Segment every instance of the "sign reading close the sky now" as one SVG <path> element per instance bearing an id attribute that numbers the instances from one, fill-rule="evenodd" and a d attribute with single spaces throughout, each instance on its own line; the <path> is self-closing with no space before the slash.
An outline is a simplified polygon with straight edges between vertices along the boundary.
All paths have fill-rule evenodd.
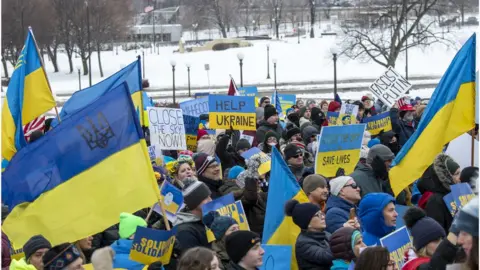
<path id="1" fill-rule="evenodd" d="M 383 101 L 386 106 L 392 107 L 399 98 L 403 97 L 406 92 L 411 89 L 412 85 L 392 67 L 389 67 L 379 78 L 372 83 L 369 88 L 376 97 Z"/>
<path id="2" fill-rule="evenodd" d="M 254 97 L 219 95 L 209 95 L 209 125 L 211 129 L 228 129 L 231 127 L 235 130 L 256 130 L 256 115 L 255 110 Z"/>
<path id="3" fill-rule="evenodd" d="M 185 130 L 183 115 L 181 109 L 168 108 L 148 107 L 147 109 L 149 121 L 150 140 L 152 145 L 158 145 L 159 148 L 163 150 L 185 150 L 187 149 L 186 145 Z"/>

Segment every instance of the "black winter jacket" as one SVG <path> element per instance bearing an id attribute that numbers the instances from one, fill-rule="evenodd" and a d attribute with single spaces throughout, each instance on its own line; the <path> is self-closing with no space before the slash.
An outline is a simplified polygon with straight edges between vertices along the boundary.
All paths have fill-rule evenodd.
<path id="1" fill-rule="evenodd" d="M 314 232 L 302 231 L 299 235 L 296 242 L 295 247 L 295 252 L 299 270 L 329 270 L 332 265 L 334 258 L 330 249 L 329 242 L 329 234 L 325 232 Z"/>
<path id="2" fill-rule="evenodd" d="M 259 191 L 257 183 L 249 180 L 246 181 L 242 199 L 241 200 L 247 219 L 249 224 L 250 230 L 258 234 L 262 237 L 265 217 L 267 200 L 267 194 L 263 192 Z"/>
<path id="3" fill-rule="evenodd" d="M 177 230 L 176 235 L 176 243 L 179 244 L 174 246 L 174 251 L 177 255 L 181 255 L 185 251 L 191 248 L 200 246 L 209 248 L 212 246 L 208 242 L 205 225 L 202 223 L 201 219 L 194 215 L 190 213 L 186 212 L 181 212 L 177 215 L 177 219 L 174 224 Z"/>
<path id="4" fill-rule="evenodd" d="M 206 184 L 210 190 L 211 192 L 211 197 L 213 200 L 222 196 L 221 192 L 220 191 L 220 187 L 225 183 L 221 180 L 214 180 L 207 178 L 203 176 L 198 176 L 198 180 Z"/>
<path id="5" fill-rule="evenodd" d="M 453 263 L 457 255 L 459 248 L 452 244 L 449 240 L 445 238 L 438 246 L 435 252 L 432 256 L 429 262 L 421 265 L 416 270 L 439 270 L 446 269 L 446 266 Z"/>
<path id="6" fill-rule="evenodd" d="M 266 133 L 271 130 L 272 131 L 276 132 L 279 135 L 281 135 L 283 131 L 283 130 L 280 124 L 279 123 L 275 124 L 270 124 L 265 120 L 260 121 L 260 122 L 256 132 L 256 138 L 258 142 L 264 142 L 265 136 Z"/>
<path id="7" fill-rule="evenodd" d="M 225 135 L 221 137 L 221 138 L 217 143 L 215 152 L 221 162 L 222 170 L 224 171 L 229 168 L 231 168 L 237 165 L 246 168 L 245 159 L 241 156 L 238 153 L 234 152 L 227 151 L 227 147 L 231 136 Z"/>

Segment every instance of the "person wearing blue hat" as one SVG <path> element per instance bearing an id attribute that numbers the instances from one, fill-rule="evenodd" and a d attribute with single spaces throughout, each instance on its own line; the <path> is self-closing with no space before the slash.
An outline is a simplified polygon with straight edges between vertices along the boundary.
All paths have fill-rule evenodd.
<path id="1" fill-rule="evenodd" d="M 226 269 L 230 261 L 230 259 L 227 253 L 225 245 L 225 238 L 234 232 L 239 230 L 240 228 L 236 220 L 228 216 L 222 216 L 216 211 L 212 211 L 203 217 L 203 222 L 212 232 L 216 240 L 212 244 L 212 248 L 216 253 L 220 262 L 220 269 Z"/>
<path id="2" fill-rule="evenodd" d="M 396 221 L 398 214 L 395 209 L 395 198 L 388 194 L 384 193 L 370 193 L 365 195 L 360 202 L 358 209 L 358 214 L 363 232 L 362 234 L 364 243 L 368 246 L 376 245 L 381 246 L 380 239 L 381 238 L 396 230 Z"/>

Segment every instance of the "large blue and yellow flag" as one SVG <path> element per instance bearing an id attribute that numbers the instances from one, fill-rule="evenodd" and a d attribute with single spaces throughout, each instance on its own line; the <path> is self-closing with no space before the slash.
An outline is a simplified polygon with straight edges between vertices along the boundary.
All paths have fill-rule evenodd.
<path id="1" fill-rule="evenodd" d="M 138 59 L 111 76 L 100 82 L 90 87 L 75 92 L 65 103 L 60 114 L 61 120 L 73 114 L 96 100 L 106 92 L 111 90 L 125 82 L 127 82 L 134 105 L 136 111 L 140 120 L 140 125 L 145 125 L 143 110 L 142 91 L 141 62 L 139 57 Z M 54 120 L 53 126 L 59 124 Z"/>
<path id="2" fill-rule="evenodd" d="M 457 54 L 436 88 L 418 126 L 416 131 L 405 144 L 393 162 L 393 166 L 389 173 L 392 190 L 395 194 L 399 194 L 402 190 L 419 178 L 442 150 L 445 145 L 462 134 L 474 128 L 475 124 L 475 56 L 476 36 L 474 33 Z"/>
<path id="3" fill-rule="evenodd" d="M 291 199 L 295 199 L 301 203 L 307 203 L 309 201 L 306 195 L 299 185 L 291 171 L 283 159 L 279 151 L 274 148 L 272 154 L 271 174 L 270 179 L 274 179 L 274 181 L 270 181 L 269 192 L 268 191 L 267 205 L 263 235 L 263 244 L 274 245 L 292 245 L 292 260 L 291 269 L 298 269 L 295 253 L 295 246 L 296 240 L 300 232 L 300 228 L 293 222 L 292 217 L 285 216 L 284 210 L 284 206 L 287 201 Z"/>
<path id="4" fill-rule="evenodd" d="M 16 245 L 21 246 L 32 236 L 39 234 L 44 236 L 54 245 L 66 242 L 72 242 L 97 233 L 118 222 L 120 213 L 125 212 L 132 213 L 142 208 L 150 206 L 158 201 L 160 192 L 151 166 L 145 140 L 126 83 L 124 83 L 107 92 L 91 104 L 65 119 L 56 128 L 49 132 L 34 144 L 30 144 L 20 150 L 12 159 L 2 178 L 2 200 L 11 211 L 1 228 Z"/>
<path id="5" fill-rule="evenodd" d="M 17 62 L 8 87 L 2 109 L 2 138 L 1 142 L 2 152 L 2 159 L 9 161 L 14 155 L 18 151 L 26 145 L 22 127 L 49 110 L 56 105 L 44 71 L 42 65 L 32 31 L 29 29 L 25 43 Z"/>

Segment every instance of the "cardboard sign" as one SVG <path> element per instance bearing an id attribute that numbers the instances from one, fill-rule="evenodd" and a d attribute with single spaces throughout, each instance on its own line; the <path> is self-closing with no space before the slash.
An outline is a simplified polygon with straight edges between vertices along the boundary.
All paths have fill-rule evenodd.
<path id="1" fill-rule="evenodd" d="M 240 137 L 240 139 L 243 139 L 247 140 L 250 144 L 251 145 L 253 144 L 254 138 L 254 137 L 249 135 L 241 134 Z"/>
<path id="2" fill-rule="evenodd" d="M 254 97 L 233 96 L 217 95 L 211 95 L 208 97 L 209 101 L 209 123 L 210 129 L 228 129 L 231 127 L 236 130 L 256 130 L 256 117 L 254 101 Z"/>
<path id="3" fill-rule="evenodd" d="M 453 196 L 451 192 L 449 193 L 443 197 L 443 199 L 448 209 L 452 216 L 455 216 L 455 212 L 456 213 L 458 208 L 456 204 Z"/>
<path id="4" fill-rule="evenodd" d="M 209 114 L 208 97 L 203 97 L 197 99 L 181 102 L 179 105 L 183 112 L 183 115 L 193 116 L 198 117 L 203 114 Z"/>
<path id="5" fill-rule="evenodd" d="M 372 83 L 369 88 L 376 97 L 380 99 L 383 103 L 389 107 L 393 107 L 393 106 L 398 99 L 404 96 L 407 91 L 412 88 L 412 84 L 410 83 L 397 72 L 393 67 L 389 67 L 379 78 Z"/>
<path id="6" fill-rule="evenodd" d="M 346 175 L 352 173 L 360 157 L 360 150 L 365 129 L 365 124 L 358 124 L 360 125 L 334 126 L 323 127 L 320 135 L 318 135 L 317 140 L 319 144 L 317 151 L 315 162 L 315 174 L 320 174 L 327 177 L 334 177 L 339 168 L 343 168 Z"/>
<path id="7" fill-rule="evenodd" d="M 147 265 L 160 261 L 164 265 L 169 264 L 175 240 L 176 229 L 175 228 L 169 231 L 156 230 L 142 227 L 137 227 L 129 256 L 131 260 Z"/>
<path id="8" fill-rule="evenodd" d="M 342 114 L 340 113 L 337 119 L 337 121 L 336 125 L 339 126 L 346 125 L 350 125 L 357 124 L 356 115 L 350 114 Z"/>
<path id="9" fill-rule="evenodd" d="M 287 109 L 292 107 L 292 106 L 296 104 L 296 95 L 292 94 L 279 94 L 278 92 L 278 98 L 280 101 L 281 107 L 283 112 L 285 113 Z"/>
<path id="10" fill-rule="evenodd" d="M 395 231 L 380 239 L 380 242 L 382 246 L 387 248 L 390 253 L 390 258 L 396 262 L 398 269 L 401 269 L 404 264 L 404 251 L 411 247 L 412 245 L 409 233 L 405 226 Z"/>
<path id="11" fill-rule="evenodd" d="M 366 124 L 366 130 L 370 132 L 372 136 L 378 135 L 383 129 L 384 132 L 391 131 L 392 129 L 391 120 L 390 116 L 390 112 L 387 112 L 380 114 L 370 117 L 362 119 L 364 120 L 361 122 Z"/>
<path id="12" fill-rule="evenodd" d="M 258 94 L 258 90 L 256 86 L 249 86 L 245 87 L 241 87 L 236 90 L 238 90 L 238 94 L 241 96 L 256 97 Z"/>
<path id="13" fill-rule="evenodd" d="M 182 111 L 181 109 L 148 107 L 147 109 L 149 118 L 150 141 L 152 145 L 158 145 L 163 150 L 187 150 L 186 143 L 184 121 Z"/>
<path id="14" fill-rule="evenodd" d="M 271 157 L 263 152 L 257 147 L 252 147 L 252 148 L 244 152 L 241 156 L 246 160 L 250 159 L 252 156 L 256 155 L 260 155 L 261 164 L 258 169 L 259 176 L 265 174 L 270 171 L 271 167 Z"/>
<path id="15" fill-rule="evenodd" d="M 329 127 L 330 126 L 336 126 L 338 121 L 339 113 L 337 112 L 327 112 L 327 118 Z"/>
<path id="16" fill-rule="evenodd" d="M 204 114 L 208 114 L 209 110 L 208 103 L 208 97 L 203 97 L 197 99 L 186 101 L 180 103 L 180 107 L 182 110 L 183 114 L 186 138 L 187 149 L 193 152 L 196 152 L 197 144 L 197 135 L 200 123 L 200 115 Z"/>
<path id="17" fill-rule="evenodd" d="M 472 190 L 469 184 L 467 183 L 461 183 L 459 184 L 451 185 L 451 193 L 457 207 L 458 208 L 460 208 L 466 205 L 469 201 L 475 197 L 475 195 Z"/>
<path id="18" fill-rule="evenodd" d="M 267 270 L 286 269 L 290 269 L 292 257 L 292 246 L 288 245 L 260 245 L 265 252 L 263 256 L 263 263 L 259 270 Z"/>
<path id="19" fill-rule="evenodd" d="M 148 150 L 151 162 L 156 165 L 159 166 L 163 166 L 163 155 L 159 146 L 157 145 L 152 145 L 148 147 Z"/>
<path id="20" fill-rule="evenodd" d="M 347 114 L 352 115 L 356 117 L 358 113 L 359 107 L 358 105 L 352 104 L 342 103 L 340 112 L 339 113 L 341 114 Z"/>

